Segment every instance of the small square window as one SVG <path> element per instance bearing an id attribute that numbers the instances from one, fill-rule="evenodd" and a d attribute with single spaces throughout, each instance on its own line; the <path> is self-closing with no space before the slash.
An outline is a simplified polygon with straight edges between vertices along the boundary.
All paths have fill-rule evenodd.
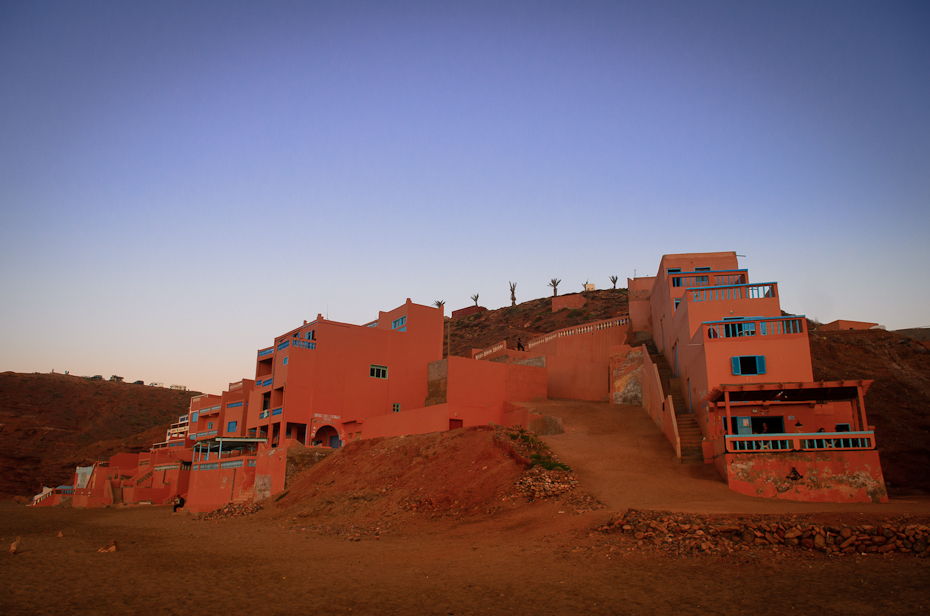
<path id="1" fill-rule="evenodd" d="M 766 373 L 765 362 L 764 356 L 731 356 L 732 373 L 735 375 L 760 375 Z"/>
<path id="2" fill-rule="evenodd" d="M 213 429 L 214 422 L 209 422 L 208 425 L 208 430 Z"/>
<path id="3" fill-rule="evenodd" d="M 227 427 L 227 431 L 228 433 L 233 432 L 235 432 L 237 428 L 237 421 L 229 421 Z"/>
<path id="4" fill-rule="evenodd" d="M 395 413 L 399 413 L 400 411 L 401 406 L 400 403 L 393 403 L 393 412 Z"/>
<path id="5" fill-rule="evenodd" d="M 284 357 L 283 360 L 283 365 L 287 366 L 288 362 L 289 357 Z"/>
<path id="6" fill-rule="evenodd" d="M 388 369 L 384 366 L 376 365 L 372 364 L 370 367 L 370 375 L 372 378 L 387 379 L 387 373 Z"/>

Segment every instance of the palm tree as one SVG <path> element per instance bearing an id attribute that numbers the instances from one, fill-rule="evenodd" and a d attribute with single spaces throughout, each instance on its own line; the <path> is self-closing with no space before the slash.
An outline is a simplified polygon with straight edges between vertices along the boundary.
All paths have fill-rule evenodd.
<path id="1" fill-rule="evenodd" d="M 434 306 L 440 309 L 442 309 L 445 303 L 444 300 L 437 300 L 434 302 Z"/>
<path id="2" fill-rule="evenodd" d="M 512 306 L 516 305 L 515 291 L 517 284 L 512 282 L 509 282 L 510 288 L 510 292 L 511 296 Z"/>
<path id="3" fill-rule="evenodd" d="M 613 289 L 616 289 L 616 285 L 618 281 L 618 277 L 617 275 L 613 275 L 609 278 L 612 283 L 613 287 Z"/>
<path id="4" fill-rule="evenodd" d="M 557 290 L 558 285 L 561 283 L 561 279 L 553 278 L 548 285 L 552 287 L 553 289 L 553 297 L 557 296 L 558 295 Z"/>
<path id="5" fill-rule="evenodd" d="M 583 284 L 583 291 L 587 291 L 587 288 L 589 284 L 589 282 L 587 279 Z"/>
<path id="6" fill-rule="evenodd" d="M 471 296 L 471 298 L 475 303 L 476 308 L 478 306 L 478 302 L 479 294 L 476 293 L 475 295 Z"/>

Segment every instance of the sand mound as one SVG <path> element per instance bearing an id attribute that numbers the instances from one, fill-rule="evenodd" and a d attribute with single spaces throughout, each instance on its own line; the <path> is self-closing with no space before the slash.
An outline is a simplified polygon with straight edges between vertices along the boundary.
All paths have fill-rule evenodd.
<path id="1" fill-rule="evenodd" d="M 326 516 L 328 520 L 348 517 L 359 522 L 369 521 L 408 511 L 445 515 L 488 513 L 520 497 L 515 487 L 529 462 L 515 451 L 511 443 L 492 427 L 480 426 L 439 433 L 358 441 L 349 444 L 333 455 L 300 474 L 275 506 L 299 517 Z"/>

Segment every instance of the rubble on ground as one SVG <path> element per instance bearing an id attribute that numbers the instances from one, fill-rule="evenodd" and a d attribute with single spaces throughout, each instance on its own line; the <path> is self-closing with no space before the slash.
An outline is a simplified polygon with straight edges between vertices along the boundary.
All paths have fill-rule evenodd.
<path id="1" fill-rule="evenodd" d="M 202 521 L 206 521 L 230 518 L 254 514 L 263 509 L 262 505 L 256 504 L 243 504 L 230 503 L 222 507 L 197 518 Z"/>
<path id="2" fill-rule="evenodd" d="M 612 517 L 610 521 L 596 529 L 599 533 L 615 536 L 617 545 L 633 552 L 637 550 L 683 556 L 708 555 L 727 555 L 739 552 L 761 550 L 786 553 L 805 551 L 829 555 L 910 554 L 923 558 L 930 557 L 930 526 L 908 519 L 883 521 L 879 524 L 815 524 L 799 516 L 768 516 L 724 517 L 629 510 Z"/>

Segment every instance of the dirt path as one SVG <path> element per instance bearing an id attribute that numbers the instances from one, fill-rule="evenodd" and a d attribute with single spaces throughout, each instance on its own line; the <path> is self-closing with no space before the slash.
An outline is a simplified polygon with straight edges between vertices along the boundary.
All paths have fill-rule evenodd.
<path id="1" fill-rule="evenodd" d="M 611 509 L 654 509 L 698 513 L 801 513 L 854 511 L 875 514 L 930 514 L 930 498 L 893 499 L 890 504 L 833 504 L 807 503 L 750 497 L 730 491 L 713 465 L 691 465 L 679 463 L 670 444 L 641 407 L 613 405 L 607 403 L 553 400 L 527 405 L 541 413 L 562 418 L 565 434 L 547 436 L 542 438 L 562 460 L 570 465 L 586 489 Z"/>

